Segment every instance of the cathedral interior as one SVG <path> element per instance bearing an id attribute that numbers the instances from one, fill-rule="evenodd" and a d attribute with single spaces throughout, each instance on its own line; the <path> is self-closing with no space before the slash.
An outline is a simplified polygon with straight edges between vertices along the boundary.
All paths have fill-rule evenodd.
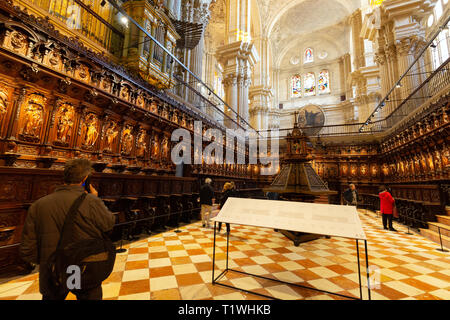
<path id="1" fill-rule="evenodd" d="M 444 248 L 450 248 L 450 77 L 449 0 L 26 0 L 0 0 L 0 300 L 41 299 L 38 286 L 38 270 L 23 264 L 18 253 L 28 208 L 34 201 L 49 194 L 62 182 L 64 164 L 71 159 L 89 159 L 93 165 L 92 183 L 116 220 L 111 239 L 126 252 L 118 253 L 112 274 L 103 284 L 103 299 L 159 300 L 254 299 L 254 295 L 211 285 L 211 271 L 213 230 L 201 228 L 199 193 L 206 177 L 212 179 L 217 204 L 226 182 L 233 181 L 240 198 L 267 199 L 267 190 L 289 175 L 283 167 L 294 161 L 307 161 L 312 176 L 307 184 L 310 190 L 322 184 L 327 194 L 291 198 L 314 203 L 344 205 L 343 193 L 354 183 L 358 192 L 357 209 L 368 238 L 370 264 L 379 267 L 380 287 L 372 291 L 372 299 L 450 300 L 450 257 Z M 356 260 L 351 254 L 355 243 L 344 239 L 323 237 L 295 245 L 281 233 L 269 229 L 232 225 L 230 263 L 243 270 L 359 297 Z M 332 299 L 332 296 L 236 275 L 225 281 L 280 299 Z M 398 207 L 397 234 L 381 229 L 379 185 L 387 185 Z M 173 162 L 175 147 L 180 144 L 174 133 L 183 132 L 183 163 Z M 218 265 L 223 265 L 227 245 L 224 236 L 219 245 Z M 234 132 L 237 148 L 228 134 Z"/>

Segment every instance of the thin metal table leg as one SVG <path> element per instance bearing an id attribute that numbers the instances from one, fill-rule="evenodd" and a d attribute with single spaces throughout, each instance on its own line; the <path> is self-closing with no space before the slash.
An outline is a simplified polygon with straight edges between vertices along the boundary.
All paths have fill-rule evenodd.
<path id="1" fill-rule="evenodd" d="M 356 241 L 357 255 L 358 269 L 359 287 L 360 293 L 360 297 L 361 301 L 363 299 L 362 292 L 362 284 L 361 279 L 360 264 L 359 247 L 359 243 L 357 238 Z"/>
<path id="2" fill-rule="evenodd" d="M 371 300 L 370 279 L 369 270 L 368 253 L 367 244 L 367 240 L 364 240 L 365 248 L 366 267 L 367 278 L 368 294 L 368 299 Z"/>
<path id="3" fill-rule="evenodd" d="M 213 252 L 213 256 L 212 273 L 212 284 L 216 283 L 215 282 L 214 277 L 215 261 L 215 255 L 216 239 L 216 222 L 214 222 L 214 235 Z"/>

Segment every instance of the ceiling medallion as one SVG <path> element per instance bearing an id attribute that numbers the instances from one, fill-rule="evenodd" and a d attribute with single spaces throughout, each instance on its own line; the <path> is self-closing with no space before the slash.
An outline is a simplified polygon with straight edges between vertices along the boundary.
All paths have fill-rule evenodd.
<path id="1" fill-rule="evenodd" d="M 296 56 L 294 56 L 290 59 L 290 62 L 292 65 L 296 65 L 300 63 L 300 57 Z"/>
<path id="2" fill-rule="evenodd" d="M 325 59 L 328 55 L 329 54 L 325 51 L 323 51 L 319 53 L 318 57 L 321 59 Z"/>

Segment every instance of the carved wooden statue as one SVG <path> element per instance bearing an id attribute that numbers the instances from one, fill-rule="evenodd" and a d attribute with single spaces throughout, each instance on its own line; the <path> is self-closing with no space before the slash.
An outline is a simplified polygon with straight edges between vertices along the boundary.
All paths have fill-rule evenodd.
<path id="1" fill-rule="evenodd" d="M 98 131 L 98 119 L 96 115 L 92 113 L 88 115 L 87 114 L 86 120 L 84 125 L 85 129 L 85 133 L 83 141 L 83 145 L 89 147 L 93 147 L 96 142 L 99 134 Z"/>
<path id="2" fill-rule="evenodd" d="M 107 125 L 107 128 L 105 132 L 106 137 L 106 141 L 104 151 L 112 152 L 113 148 L 113 143 L 115 139 L 118 135 L 117 123 L 113 121 L 109 121 Z"/>
<path id="3" fill-rule="evenodd" d="M 145 153 L 147 148 L 147 144 L 146 141 L 147 135 L 145 131 L 146 130 L 141 129 L 138 135 L 137 139 L 137 143 L 136 156 L 141 158 L 145 157 Z"/>
<path id="4" fill-rule="evenodd" d="M 127 125 L 123 131 L 122 136 L 122 151 L 121 149 L 122 154 L 126 155 L 130 155 L 131 153 L 134 139 L 133 132 L 133 128 L 131 125 Z"/>
<path id="5" fill-rule="evenodd" d="M 71 137 L 74 123 L 75 113 L 74 109 L 71 105 L 65 104 L 59 108 L 57 117 L 56 130 L 56 140 L 60 142 L 65 143 L 69 142 Z"/>

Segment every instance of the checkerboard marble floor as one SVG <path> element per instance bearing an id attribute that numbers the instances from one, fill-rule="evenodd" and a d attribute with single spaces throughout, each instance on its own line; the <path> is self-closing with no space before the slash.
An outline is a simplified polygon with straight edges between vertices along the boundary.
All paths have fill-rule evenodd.
<path id="1" fill-rule="evenodd" d="M 191 300 L 214 299 L 222 300 L 265 299 L 249 293 L 212 284 L 213 230 L 202 228 L 201 222 L 180 227 L 181 234 L 173 230 L 124 245 L 128 252 L 118 254 L 113 272 L 103 284 L 104 299 L 121 300 Z M 355 241 L 341 238 L 321 238 L 296 247 L 281 234 L 271 229 L 232 225 L 229 252 L 229 267 L 249 273 L 325 290 L 330 292 L 359 297 L 358 272 Z M 381 220 L 373 213 L 362 210 L 359 214 L 367 236 L 371 278 L 377 281 L 377 287 L 371 290 L 372 299 L 391 300 L 413 299 L 422 300 L 450 300 L 450 253 L 444 253 L 434 250 L 440 246 L 417 234 L 405 235 L 407 228 L 394 223 L 397 233 L 382 229 Z M 283 299 L 344 299 L 340 297 L 229 271 L 219 282 Z M 41 299 L 38 286 L 38 273 L 0 283 L 0 299 L 13 300 Z M 216 276 L 225 268 L 226 254 L 226 238 L 223 231 L 216 239 Z M 363 243 L 360 242 L 361 269 L 364 299 L 368 298 Z M 76 298 L 70 293 L 68 299 Z"/>

